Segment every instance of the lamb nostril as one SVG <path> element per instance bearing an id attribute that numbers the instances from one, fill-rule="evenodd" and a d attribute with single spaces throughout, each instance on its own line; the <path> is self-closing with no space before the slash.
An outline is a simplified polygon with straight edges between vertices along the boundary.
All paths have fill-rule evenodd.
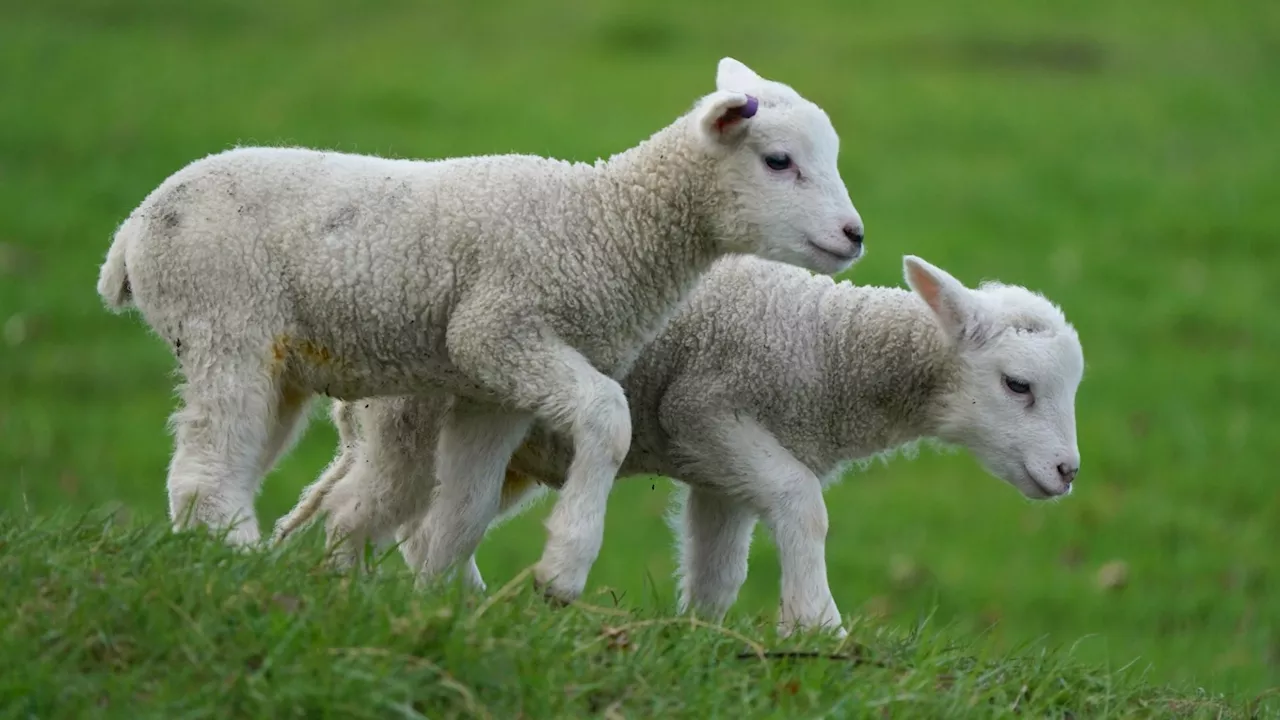
<path id="1" fill-rule="evenodd" d="M 844 235 L 854 244 L 862 244 L 864 237 L 863 229 L 855 225 L 852 224 L 844 226 L 843 231 Z"/>
<path id="2" fill-rule="evenodd" d="M 1071 466 L 1065 463 L 1061 463 L 1056 467 L 1063 482 L 1068 485 L 1072 483 L 1078 472 L 1079 468 Z"/>

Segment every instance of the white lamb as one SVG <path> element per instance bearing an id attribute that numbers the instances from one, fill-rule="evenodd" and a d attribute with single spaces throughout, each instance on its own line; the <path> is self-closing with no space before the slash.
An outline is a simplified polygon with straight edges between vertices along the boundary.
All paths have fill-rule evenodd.
<path id="1" fill-rule="evenodd" d="M 841 617 L 828 586 L 824 556 L 828 517 L 821 490 L 848 465 L 926 438 L 965 446 L 992 472 L 1034 500 L 1069 494 L 1078 469 L 1074 400 L 1084 367 L 1078 335 L 1055 304 L 1025 288 L 990 282 L 969 290 L 948 273 L 910 255 L 903 260 L 910 289 L 853 286 L 776 263 L 745 257 L 720 260 L 663 332 L 642 354 L 625 380 L 635 434 L 621 474 L 656 474 L 678 479 L 689 487 L 674 527 L 680 537 L 680 606 L 719 619 L 729 609 L 746 577 L 749 544 L 757 517 L 763 517 L 777 545 L 781 569 L 781 627 L 840 627 Z M 322 505 L 347 508 L 364 503 L 420 506 L 430 498 L 434 450 L 447 403 L 437 399 L 400 397 L 334 405 L 342 448 L 328 472 L 306 490 L 298 506 L 276 525 L 280 539 L 305 524 Z M 547 426 L 538 423 L 509 465 L 503 503 L 509 514 L 542 485 L 559 487 L 569 465 L 571 447 Z M 409 567 L 421 566 L 431 528 L 411 524 L 365 528 L 360 533 L 386 543 L 395 532 Z M 471 584 L 484 587 L 473 556 L 465 574 Z"/>
<path id="2" fill-rule="evenodd" d="M 755 253 L 828 274 L 845 269 L 861 253 L 862 224 L 837 170 L 838 138 L 825 112 L 786 85 L 764 79 L 729 57 L 719 62 L 715 91 L 639 146 L 593 165 L 516 154 L 416 162 L 294 148 L 242 148 L 199 159 L 168 178 L 121 224 L 101 270 L 98 291 L 113 310 L 133 304 L 180 359 L 185 407 L 173 415 L 176 447 L 167 478 L 174 529 L 196 524 L 229 529 L 230 542 L 247 545 L 259 539 L 253 500 L 263 476 L 294 439 L 314 393 L 345 399 L 437 392 L 458 397 L 440 431 L 438 523 L 424 570 L 439 573 L 471 555 L 498 509 L 504 469 L 535 417 L 572 437 L 573 455 L 537 575 L 552 595 L 566 600 L 580 593 L 601 541 L 607 496 L 632 434 L 620 377 L 715 259 L 729 253 Z M 397 524 L 408 517 L 392 511 L 375 522 Z"/>

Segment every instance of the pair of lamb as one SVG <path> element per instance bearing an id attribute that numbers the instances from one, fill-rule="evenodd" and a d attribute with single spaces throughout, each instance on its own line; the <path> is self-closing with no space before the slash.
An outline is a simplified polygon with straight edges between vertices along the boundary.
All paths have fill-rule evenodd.
<path id="1" fill-rule="evenodd" d="M 194 162 L 163 181 L 120 226 L 102 269 L 97 290 L 112 309 L 136 306 L 153 330 L 172 345 L 185 377 L 167 486 L 175 530 L 198 524 L 227 531 L 230 543 L 247 546 L 260 540 L 252 502 L 262 479 L 300 432 L 314 394 L 332 396 L 342 452 L 276 530 L 281 539 L 323 509 L 331 543 L 400 540 L 406 560 L 427 580 L 461 567 L 471 584 L 483 586 L 473 555 L 491 523 L 545 485 L 559 489 L 535 578 L 549 596 L 568 601 L 579 596 L 600 548 L 608 493 L 618 472 L 672 475 L 690 485 L 682 516 L 682 603 L 719 618 L 744 579 L 751 528 L 762 515 L 778 543 L 783 569 L 782 624 L 840 627 L 822 556 L 828 518 L 820 491 L 841 465 L 925 435 L 963 444 L 1031 498 L 1067 493 L 1078 464 L 1072 408 L 1083 364 L 1077 336 L 1054 305 L 1023 288 L 991 285 L 972 290 L 920 259 L 905 260 L 913 293 L 836 284 L 828 276 L 848 268 L 862 253 L 862 225 L 837 170 L 838 138 L 824 111 L 792 90 L 727 57 L 718 64 L 717 88 L 671 125 L 624 153 L 591 165 L 514 155 L 413 162 L 298 149 L 240 148 Z"/>

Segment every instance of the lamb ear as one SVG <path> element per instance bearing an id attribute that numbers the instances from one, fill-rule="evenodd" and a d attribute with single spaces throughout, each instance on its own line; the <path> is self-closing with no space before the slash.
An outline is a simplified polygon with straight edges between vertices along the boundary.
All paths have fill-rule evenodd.
<path id="1" fill-rule="evenodd" d="M 718 90 L 728 90 L 747 91 L 763 80 L 760 76 L 744 64 L 731 57 L 723 57 L 719 62 L 717 67 L 716 86 Z"/>
<path id="2" fill-rule="evenodd" d="M 729 143 L 739 138 L 745 133 L 748 119 L 755 115 L 759 107 L 758 101 L 755 97 L 741 92 L 725 91 L 718 91 L 704 98 L 697 111 L 699 115 L 699 125 L 706 136 L 717 142 Z"/>
<path id="3" fill-rule="evenodd" d="M 924 300 L 938 319 L 944 330 L 953 338 L 958 339 L 963 336 L 967 324 L 972 321 L 972 307 L 970 291 L 952 275 L 916 256 L 904 256 L 904 278 L 911 289 Z"/>

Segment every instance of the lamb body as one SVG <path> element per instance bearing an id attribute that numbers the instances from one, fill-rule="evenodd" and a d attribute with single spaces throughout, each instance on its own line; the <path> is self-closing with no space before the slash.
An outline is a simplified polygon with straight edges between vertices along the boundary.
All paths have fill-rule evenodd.
<path id="1" fill-rule="evenodd" d="M 571 436 L 575 459 L 560 497 L 561 515 L 592 518 L 553 529 L 539 575 L 553 594 L 569 598 L 579 592 L 599 546 L 606 496 L 631 435 L 626 400 L 617 381 L 716 257 L 733 252 L 759 253 L 823 272 L 839 272 L 860 254 L 862 226 L 836 168 L 838 140 L 824 112 L 786 86 L 764 79 L 728 57 L 719 63 L 717 90 L 639 146 L 591 166 L 519 154 L 415 162 L 293 148 L 240 148 L 198 160 L 165 180 L 120 227 L 101 271 L 98 290 L 111 308 L 135 305 L 152 329 L 173 346 L 185 377 L 182 408 L 174 415 L 176 446 L 168 477 L 171 515 L 177 529 L 196 523 L 228 529 L 232 543 L 252 543 L 259 537 L 252 502 L 263 475 L 296 437 L 314 393 L 345 399 L 424 393 L 450 398 L 438 476 L 448 520 L 436 524 L 446 535 L 428 559 L 434 573 L 470 556 L 497 508 L 503 467 L 535 417 Z"/>
<path id="2" fill-rule="evenodd" d="M 782 626 L 839 626 L 840 616 L 828 586 L 824 557 L 828 517 L 821 490 L 847 465 L 927 437 L 967 447 L 992 472 L 1035 499 L 1068 493 L 1080 460 L 1075 438 L 1074 397 L 1084 367 L 1078 336 L 1055 305 L 1025 288 L 989 283 L 970 290 L 942 270 L 914 257 L 903 262 L 911 290 L 855 286 L 768 261 L 742 257 L 720 259 L 659 337 L 644 350 L 623 383 L 629 399 L 634 433 L 621 475 L 656 474 L 680 480 L 689 487 L 673 527 L 680 538 L 681 605 L 719 618 L 730 607 L 746 575 L 749 543 L 756 518 L 764 518 L 777 544 L 782 568 Z M 431 501 L 433 455 L 447 403 L 436 398 L 404 397 L 334 405 L 342 446 L 335 461 L 276 528 L 283 539 L 319 511 L 329 514 L 329 540 L 354 506 L 385 502 L 422 508 Z M 554 429 L 539 423 L 514 455 L 508 469 L 502 504 L 509 515 L 542 486 L 559 487 L 571 460 L 571 445 Z M 411 523 L 362 529 L 361 535 L 386 543 L 395 535 L 411 568 L 421 566 L 427 527 Z M 483 586 L 473 558 L 466 572 L 472 584 Z"/>

